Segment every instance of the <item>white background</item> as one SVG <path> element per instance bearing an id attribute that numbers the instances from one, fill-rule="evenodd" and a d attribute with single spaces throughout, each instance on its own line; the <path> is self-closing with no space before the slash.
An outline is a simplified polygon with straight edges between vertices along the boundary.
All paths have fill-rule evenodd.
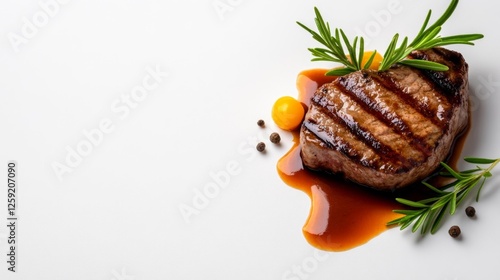
<path id="1" fill-rule="evenodd" d="M 279 147 L 269 145 L 265 156 L 253 150 L 256 142 L 276 130 L 269 115 L 274 100 L 283 95 L 296 96 L 295 79 L 300 70 L 329 65 L 311 62 L 307 47 L 318 46 L 294 21 L 313 25 L 313 7 L 317 5 L 331 24 L 342 28 L 352 37 L 364 32 L 368 48 L 384 50 L 394 33 L 414 36 L 429 9 L 433 8 L 435 20 L 448 5 L 448 1 L 379 0 L 375 1 L 249 1 L 243 0 L 95 1 L 8 1 L 0 3 L 0 161 L 2 182 L 6 182 L 7 160 L 16 160 L 18 164 L 18 244 L 16 273 L 7 271 L 7 185 L 0 187 L 0 279 L 106 279 L 205 279 L 495 279 L 499 277 L 500 237 L 500 203 L 499 180 L 494 176 L 486 186 L 473 221 L 462 214 L 447 219 L 439 233 L 424 238 L 394 229 L 383 233 L 366 244 L 346 252 L 328 253 L 318 251 L 308 244 L 300 232 L 309 212 L 309 200 L 306 195 L 285 185 L 276 174 L 275 164 L 291 145 L 290 135 L 282 131 L 283 145 Z M 474 125 L 463 154 L 499 158 L 498 139 L 500 68 L 498 64 L 498 10 L 495 2 L 463 0 L 443 30 L 444 35 L 481 32 L 486 36 L 474 46 L 452 46 L 464 55 L 470 66 L 470 81 L 474 101 Z M 217 183 L 213 175 L 224 181 L 201 208 L 192 203 L 207 185 Z M 129 103 L 124 103 L 145 80 L 155 87 Z M 464 232 L 460 241 L 449 238 L 447 228 L 458 223 Z M 179 209 L 186 206 L 193 207 L 197 213 L 184 217 Z M 257 128 L 256 121 L 261 118 L 267 121 L 267 129 Z M 95 136 L 102 122 L 107 122 L 108 130 Z M 85 153 L 80 159 L 70 154 L 79 148 Z M 97 137 L 91 146 L 85 134 Z M 152 70 L 160 73 L 156 80 L 150 79 Z M 58 172 L 53 167 L 62 165 L 68 168 Z"/>

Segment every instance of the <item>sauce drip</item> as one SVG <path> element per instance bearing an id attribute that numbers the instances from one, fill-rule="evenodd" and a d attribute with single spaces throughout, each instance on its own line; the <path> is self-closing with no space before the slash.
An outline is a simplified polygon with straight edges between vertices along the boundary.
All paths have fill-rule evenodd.
<path id="1" fill-rule="evenodd" d="M 293 144 L 289 152 L 278 161 L 277 167 L 278 173 L 283 181 L 288 185 L 304 192 L 310 197 L 311 205 L 309 216 L 302 230 L 307 241 L 316 248 L 328 251 L 345 251 L 361 245 L 388 229 L 386 223 L 398 217 L 392 210 L 401 209 L 401 205 L 396 202 L 394 194 L 380 193 L 333 176 L 309 170 L 303 167 L 300 155 L 299 132 L 295 130 Z M 310 100 L 317 88 L 326 83 L 332 81 L 336 78 L 324 76 L 326 69 L 313 69 L 301 72 L 297 79 L 297 86 L 299 93 L 299 100 L 308 108 Z M 451 160 L 450 165 L 454 168 L 467 133 L 463 133 L 459 140 L 454 144 L 454 151 L 450 154 L 455 155 Z M 399 193 L 398 196 L 411 197 L 413 192 L 419 192 L 412 187 L 410 193 Z"/>

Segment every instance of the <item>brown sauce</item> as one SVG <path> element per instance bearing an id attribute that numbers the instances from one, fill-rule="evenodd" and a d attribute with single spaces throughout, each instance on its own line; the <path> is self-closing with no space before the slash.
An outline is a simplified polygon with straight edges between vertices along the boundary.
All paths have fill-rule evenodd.
<path id="1" fill-rule="evenodd" d="M 294 143 L 289 152 L 278 161 L 277 168 L 281 179 L 288 185 L 304 192 L 310 197 L 311 205 L 309 216 L 302 230 L 305 237 L 310 244 L 319 249 L 330 251 L 344 251 L 362 245 L 389 228 L 385 224 L 399 216 L 391 211 L 402 207 L 394 200 L 395 194 L 382 193 L 371 190 L 346 181 L 331 175 L 311 171 L 303 167 L 300 156 L 299 135 L 297 130 L 294 134 Z M 299 93 L 299 99 L 305 106 L 309 106 L 309 101 L 316 89 L 325 83 L 332 81 L 336 78 L 324 76 L 326 69 L 314 69 L 301 72 L 297 79 L 297 86 Z M 467 133 L 463 133 L 457 140 L 449 162 L 451 166 L 455 167 L 465 140 Z M 413 197 L 412 193 L 419 191 L 412 187 L 410 193 L 404 192 L 396 195 L 407 197 Z"/>

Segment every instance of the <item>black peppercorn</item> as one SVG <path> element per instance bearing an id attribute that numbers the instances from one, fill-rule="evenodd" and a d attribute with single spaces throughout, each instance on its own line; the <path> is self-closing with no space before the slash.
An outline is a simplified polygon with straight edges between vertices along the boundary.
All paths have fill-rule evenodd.
<path id="1" fill-rule="evenodd" d="M 270 136 L 270 141 L 275 144 L 278 144 L 281 140 L 281 138 L 279 134 L 275 132 L 273 132 Z"/>
<path id="2" fill-rule="evenodd" d="M 261 142 L 259 142 L 256 147 L 256 148 L 259 152 L 263 152 L 264 151 L 266 146 L 265 143 Z"/>
<path id="3" fill-rule="evenodd" d="M 455 225 L 451 227 L 450 226 L 449 232 L 448 230 L 450 236 L 454 238 L 456 238 L 461 235 L 461 230 L 459 226 Z"/>
<path id="4" fill-rule="evenodd" d="M 470 206 L 466 208 L 465 211 L 467 216 L 470 217 L 474 217 L 476 212 L 475 208 L 471 206 Z"/>
<path id="5" fill-rule="evenodd" d="M 257 121 L 257 125 L 261 127 L 265 127 L 265 121 L 261 119 Z"/>

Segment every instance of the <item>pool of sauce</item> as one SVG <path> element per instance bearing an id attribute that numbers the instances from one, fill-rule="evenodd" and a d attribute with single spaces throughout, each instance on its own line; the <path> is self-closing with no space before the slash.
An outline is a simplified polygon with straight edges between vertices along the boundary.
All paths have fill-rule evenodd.
<path id="1" fill-rule="evenodd" d="M 277 170 L 282 180 L 288 185 L 304 192 L 310 197 L 311 203 L 309 216 L 302 230 L 307 241 L 316 248 L 328 251 L 344 251 L 362 245 L 389 228 L 385 224 L 399 216 L 391 210 L 403 207 L 395 201 L 395 197 L 413 197 L 421 191 L 420 186 L 411 187 L 406 191 L 397 194 L 391 193 L 381 193 L 346 181 L 333 175 L 310 171 L 303 166 L 300 156 L 299 132 L 295 130 L 292 148 L 278 161 Z M 326 69 L 314 69 L 301 72 L 297 79 L 297 86 L 299 93 L 299 100 L 308 108 L 310 99 L 318 87 L 336 78 L 324 76 Z M 463 133 L 457 140 L 448 162 L 454 168 L 460 155 L 467 133 Z"/>

